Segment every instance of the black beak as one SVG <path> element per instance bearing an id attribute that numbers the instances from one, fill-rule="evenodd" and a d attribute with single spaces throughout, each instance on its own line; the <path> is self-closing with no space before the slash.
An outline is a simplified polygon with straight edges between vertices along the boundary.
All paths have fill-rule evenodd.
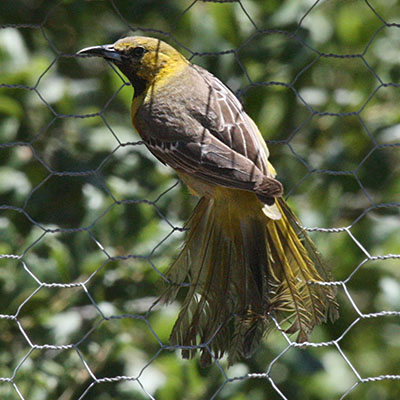
<path id="1" fill-rule="evenodd" d="M 122 56 L 114 49 L 114 45 L 112 44 L 110 45 L 94 46 L 85 48 L 81 50 L 76 53 L 77 55 L 86 56 L 95 56 L 100 57 L 111 60 L 112 61 L 121 62 L 122 60 Z"/>

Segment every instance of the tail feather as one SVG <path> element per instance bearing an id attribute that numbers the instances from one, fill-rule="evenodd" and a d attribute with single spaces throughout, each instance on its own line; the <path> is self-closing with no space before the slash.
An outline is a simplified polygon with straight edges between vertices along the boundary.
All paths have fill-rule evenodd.
<path id="1" fill-rule="evenodd" d="M 262 211 L 263 206 L 252 192 L 238 197 L 237 192 L 231 191 L 233 197 L 226 201 L 226 195 L 212 199 L 202 197 L 187 224 L 189 231 L 185 246 L 167 274 L 170 284 L 163 297 L 167 301 L 173 301 L 182 287 L 186 286 L 187 291 L 177 320 L 171 334 L 171 343 L 192 348 L 183 350 L 183 357 L 192 358 L 201 344 L 201 364 L 208 365 L 213 359 L 204 344 L 208 344 L 215 358 L 221 358 L 227 351 L 229 365 L 241 357 L 250 357 L 263 336 L 273 325 L 269 317 L 270 313 L 291 333 L 298 332 L 298 341 L 304 341 L 315 326 L 330 317 L 333 321 L 338 317 L 334 286 L 313 284 L 332 279 L 314 245 L 282 197 L 275 200 L 282 217 L 278 220 L 270 219 Z"/>

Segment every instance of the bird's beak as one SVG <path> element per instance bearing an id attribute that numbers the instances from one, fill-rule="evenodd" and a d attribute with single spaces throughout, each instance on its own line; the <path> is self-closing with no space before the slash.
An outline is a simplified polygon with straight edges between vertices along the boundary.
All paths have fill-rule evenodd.
<path id="1" fill-rule="evenodd" d="M 102 57 L 109 60 L 114 61 L 121 62 L 122 60 L 121 54 L 118 53 L 115 49 L 113 44 L 109 45 L 95 46 L 85 48 L 77 52 L 76 54 L 82 56 L 95 56 Z"/>

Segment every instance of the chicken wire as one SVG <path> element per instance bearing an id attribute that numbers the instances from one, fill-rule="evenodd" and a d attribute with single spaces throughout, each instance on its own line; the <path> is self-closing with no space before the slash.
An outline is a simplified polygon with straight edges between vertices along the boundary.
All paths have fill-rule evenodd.
<path id="1" fill-rule="evenodd" d="M 52 80 L 42 89 L 44 80 L 59 63 L 77 59 L 74 53 L 62 51 L 63 45 L 52 40 L 49 22 L 56 11 L 84 1 L 58 3 L 49 7 L 39 4 L 32 17 L 36 21 L 39 14 L 41 21 L 30 24 L 28 14 L 26 23 L 9 23 L 0 26 L 2 32 L 13 32 L 27 29 L 40 32 L 43 47 L 53 55 L 53 60 L 42 69 L 33 85 L 2 81 L 0 87 L 4 91 L 31 91 L 49 117 L 46 126 L 31 126 L 25 141 L 8 141 L 4 124 L 0 148 L 6 156 L 4 160 L 29 158 L 31 162 L 40 164 L 41 174 L 26 178 L 26 171 L 15 175 L 15 184 L 25 186 L 27 179 L 33 184 L 27 192 L 22 191 L 24 198 L 13 203 L 13 197 L 3 195 L 0 199 L 1 225 L 0 256 L 2 273 L 0 277 L 1 289 L 10 285 L 16 288 L 5 293 L 15 292 L 16 298 L 3 298 L 1 309 L 8 311 L 0 315 L 2 348 L 0 382 L 3 398 L 37 399 L 58 398 L 67 399 L 116 398 L 112 387 L 123 382 L 129 383 L 123 388 L 124 398 L 152 398 L 172 398 L 157 392 L 165 381 L 176 379 L 176 371 L 156 362 L 166 355 L 185 368 L 188 363 L 196 365 L 196 361 L 181 361 L 176 351 L 180 347 L 168 345 L 168 332 L 176 315 L 177 306 L 160 306 L 155 300 L 162 289 L 160 282 L 167 280 L 163 274 L 168 263 L 157 255 L 165 251 L 171 258 L 178 253 L 183 231 L 181 214 L 170 213 L 174 206 L 174 198 L 180 194 L 180 184 L 171 178 L 157 186 L 157 179 L 153 179 L 155 188 L 148 189 L 149 197 L 140 189 L 141 196 L 133 196 L 129 191 L 125 198 L 115 195 L 114 182 L 110 185 L 105 178 L 110 164 L 119 162 L 115 155 L 125 162 L 128 157 L 141 157 L 147 163 L 144 145 L 131 130 L 128 117 L 124 122 L 129 129 L 128 134 L 120 130 L 121 123 L 108 115 L 111 105 L 123 93 L 130 93 L 129 85 L 116 69 L 114 76 L 119 86 L 98 111 L 62 113 L 58 111 L 49 95 L 48 85 L 55 88 L 58 82 Z M 352 346 L 363 348 L 362 335 L 377 334 L 378 330 L 370 329 L 371 320 L 383 325 L 388 318 L 394 342 L 392 351 L 400 353 L 398 338 L 400 332 L 398 323 L 400 298 L 399 289 L 395 280 L 381 277 L 380 283 L 392 288 L 393 309 L 374 312 L 363 311 L 363 300 L 357 293 L 360 282 L 355 279 L 368 263 L 375 262 L 375 268 L 384 269 L 384 261 L 393 260 L 385 271 L 388 276 L 394 276 L 400 255 L 396 240 L 388 248 L 381 244 L 382 252 L 374 255 L 369 249 L 371 241 L 359 239 L 353 230 L 369 215 L 374 215 L 375 224 L 392 225 L 397 219 L 397 233 L 400 203 L 396 197 L 387 202 L 385 196 L 377 198 L 363 182 L 362 171 L 367 167 L 370 174 L 378 173 L 368 163 L 373 159 L 373 167 L 381 166 L 374 158 L 379 151 L 398 152 L 400 144 L 398 123 L 394 111 L 379 109 L 379 102 L 386 104 L 385 96 L 395 100 L 389 93 L 398 93 L 399 83 L 382 76 L 368 60 L 371 49 L 378 39 L 383 47 L 386 42 L 379 36 L 390 31 L 394 38 L 399 38 L 400 23 L 390 21 L 391 15 L 381 15 L 377 6 L 366 0 L 352 3 L 374 15 L 379 23 L 373 34 L 363 40 L 363 48 L 358 52 L 348 52 L 335 49 L 330 53 L 318 50 L 318 40 L 313 41 L 304 36 L 304 31 L 313 28 L 307 23 L 312 17 L 321 18 L 317 11 L 328 2 L 305 2 L 298 10 L 297 23 L 288 29 L 283 18 L 279 21 L 286 29 L 262 27 L 252 15 L 252 3 L 245 1 L 194 1 L 185 5 L 169 17 L 170 30 L 158 29 L 157 25 L 141 27 L 129 23 L 128 6 L 115 0 L 101 2 L 130 33 L 157 35 L 179 48 L 195 63 L 206 57 L 214 59 L 229 56 L 247 79 L 247 84 L 238 84 L 236 94 L 246 104 L 247 96 L 252 90 L 288 90 L 305 112 L 306 117 L 292 128 L 286 137 L 268 140 L 273 158 L 282 151 L 277 157 L 292 157 L 304 171 L 302 176 L 296 176 L 287 190 L 288 197 L 308 180 L 323 176 L 351 178 L 364 200 L 346 198 L 346 202 L 359 201 L 358 216 L 345 226 L 325 227 L 305 227 L 310 232 L 327 236 L 328 246 L 334 235 L 343 234 L 350 248 L 357 247 L 358 257 L 349 274 L 342 279 L 325 284 L 337 285 L 341 312 L 342 323 L 330 324 L 327 329 L 332 329 L 339 324 L 340 333 L 335 332 L 330 340 L 317 340 L 323 336 L 311 337 L 314 341 L 298 344 L 282 330 L 273 318 L 277 328 L 272 347 L 262 370 L 250 362 L 228 369 L 225 360 L 214 360 L 213 373 L 214 380 L 205 394 L 188 393 L 187 398 L 237 398 L 230 388 L 247 381 L 264 383 L 271 396 L 284 399 L 307 398 L 298 393 L 294 393 L 285 386 L 285 381 L 292 378 L 286 371 L 287 356 L 300 347 L 305 352 L 327 347 L 331 351 L 320 356 L 323 367 L 316 369 L 343 368 L 342 376 L 337 371 L 332 383 L 339 386 L 335 398 L 353 398 L 359 386 L 378 381 L 394 381 L 390 389 L 380 398 L 397 398 L 400 388 L 396 383 L 400 378 L 398 369 L 383 374 L 369 375 L 364 372 L 364 364 L 377 362 L 379 354 L 373 359 L 355 360 L 348 356 L 347 345 L 342 344 L 360 324 L 364 333 L 353 341 Z M 198 7 L 208 12 L 208 2 L 215 6 L 234 7 L 239 19 L 247 21 L 248 35 L 238 46 L 221 51 L 201 51 L 193 49 L 175 32 L 186 16 Z M 100 142 L 96 168 L 86 168 L 85 160 L 78 160 L 75 170 L 63 169 L 61 161 L 55 168 L 47 156 L 46 141 L 58 124 L 73 120 L 77 123 L 100 119 L 109 137 L 116 142 L 114 147 L 105 154 Z M 319 108 L 318 96 L 324 96 L 324 91 L 307 90 L 299 84 L 315 65 L 322 62 L 329 64 L 338 61 L 343 69 L 342 61 L 357 61 L 359 70 L 368 70 L 375 87 L 352 111 L 339 111 L 344 97 L 351 96 L 350 92 L 336 92 L 338 108 L 334 110 Z M 314 157 L 313 149 L 304 150 L 304 144 L 299 140 L 313 121 L 334 119 L 342 131 L 347 130 L 349 118 L 358 125 L 359 140 L 369 140 L 370 149 L 349 169 L 342 169 L 341 158 L 337 158 L 337 165 L 327 168 Z M 311 56 L 289 81 L 252 79 L 254 71 L 249 71 L 242 54 L 243 49 L 250 47 L 261 38 L 282 38 L 292 43 L 294 52 L 307 51 Z M 132 225 L 158 220 L 156 239 L 145 241 L 139 252 L 129 253 L 112 240 L 112 232 L 104 232 L 100 223 L 110 218 L 129 218 L 129 212 L 115 212 L 121 208 L 134 209 Z M 130 300 L 130 306 L 119 307 L 136 311 L 123 313 L 113 302 L 92 294 L 94 285 L 112 286 L 120 277 L 119 267 L 134 262 L 123 274 L 133 275 L 129 290 L 143 283 L 143 276 L 156 286 L 148 296 L 139 293 L 136 302 L 134 293 L 127 293 L 120 287 L 121 293 L 114 291 L 110 298 L 117 302 Z M 57 252 L 60 236 L 67 247 L 69 239 L 84 243 L 94 260 L 89 267 L 78 265 L 75 278 L 67 271 L 52 278 L 55 265 L 62 264 L 63 252 Z M 88 202 L 88 208 L 92 210 L 89 218 L 79 220 L 75 228 L 75 216 L 62 209 L 57 211 L 58 202 L 46 204 L 46 195 L 62 190 L 73 208 L 78 202 Z M 101 374 L 103 364 L 108 362 L 107 355 L 115 351 L 127 366 L 126 358 L 137 357 L 133 374 L 112 374 L 113 366 L 109 366 L 107 377 Z M 64 214 L 62 227 L 50 220 L 42 220 L 40 214 L 30 211 L 32 203 L 39 202 L 60 214 Z M 104 335 L 103 326 L 113 326 L 109 332 L 132 331 L 132 335 L 123 336 L 125 347 L 121 350 L 108 341 L 104 344 L 98 343 Z M 389 117 L 383 121 L 378 119 L 372 124 L 365 116 L 365 110 L 375 102 L 378 111 Z M 14 225 L 20 227 L 21 235 L 27 234 L 19 243 L 11 243 L 6 230 L 15 229 Z M 2 47 L 11 46 L 11 51 L 18 51 L 16 36 L 3 36 Z M 167 308 L 165 319 L 169 321 L 168 329 L 160 329 L 154 314 L 160 313 Z M 136 349 L 132 354 L 125 350 L 130 347 L 134 348 L 143 343 L 146 336 L 153 342 L 147 349 Z M 71 182 L 80 179 L 88 181 L 96 190 L 82 185 L 74 190 Z M 101 60 L 79 60 L 91 64 L 95 74 L 106 74 L 98 70 Z M 340 276 L 340 262 L 347 254 L 337 254 L 338 266 L 332 267 L 334 277 Z M 40 339 L 49 330 L 55 332 L 53 342 L 42 343 Z M 357 142 L 339 136 L 342 146 L 357 146 Z M 5 270 L 18 277 L 23 270 L 23 280 L 11 281 Z M 151 173 L 170 174 L 167 170 L 155 165 Z M 393 165 L 392 183 L 399 179 L 398 167 Z M 64 343 L 68 330 L 73 331 L 75 340 Z M 391 139 L 383 142 L 375 133 L 382 131 Z M 100 191 L 108 200 L 99 206 L 99 195 L 96 191 Z M 181 199 L 177 207 L 183 210 L 191 208 Z M 388 58 L 400 56 L 399 49 L 388 54 Z M 250 397 L 251 386 L 239 389 Z M 268 351 L 269 337 L 262 344 L 263 351 Z M 284 172 L 284 164 L 278 167 L 278 175 Z M 2 161 L 2 174 L 9 172 Z M 14 310 L 9 310 L 8 304 L 18 304 Z M 63 142 L 52 142 L 52 146 L 62 146 Z M 151 215 L 152 219 L 141 217 L 142 213 Z M 74 312 L 80 315 L 81 322 L 77 322 Z M 318 374 L 312 382 L 318 387 Z M 368 281 L 372 292 L 372 287 L 378 282 Z M 25 108 L 18 118 L 24 120 Z M 117 365 L 116 370 L 130 371 Z M 71 179 L 60 184 L 57 179 Z M 345 389 L 339 380 L 341 376 L 345 382 Z M 329 81 L 328 74 L 319 79 Z M 209 350 L 208 343 L 199 345 Z M 306 379 L 297 384 L 310 384 Z M 50 291 L 55 291 L 56 295 L 45 295 Z M 88 46 L 104 43 L 84 43 Z M 14 222 L 10 222 L 15 215 L 19 216 Z M 19 249 L 9 253 L 5 249 Z M 75 125 L 68 130 L 72 135 Z M 313 207 L 303 200 L 304 206 Z M 341 146 L 335 141 L 331 146 Z M 301 371 L 303 363 L 296 366 Z M 74 193 L 68 198 L 69 189 Z M 329 357 L 336 361 L 329 364 Z M 322 390 L 321 395 L 314 398 L 324 398 Z M 342 306 L 346 300 L 349 307 Z M 90 128 L 89 122 L 83 128 Z M 328 18 L 336 18 L 332 13 Z M 151 381 L 159 381 L 157 386 Z M 151 7 L 158 8 L 152 2 Z M 129 162 L 126 168 L 129 174 Z"/>

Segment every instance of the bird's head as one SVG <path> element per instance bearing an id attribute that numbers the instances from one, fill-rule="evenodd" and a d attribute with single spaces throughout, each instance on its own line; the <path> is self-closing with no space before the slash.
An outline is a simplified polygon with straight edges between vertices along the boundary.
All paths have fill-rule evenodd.
<path id="1" fill-rule="evenodd" d="M 159 74 L 184 64 L 188 64 L 188 61 L 176 50 L 171 46 L 159 39 L 147 37 L 127 37 L 117 41 L 113 44 L 89 47 L 79 51 L 76 55 L 89 56 L 98 56 L 113 62 L 129 80 L 135 88 L 135 96 L 139 95 L 148 85 L 152 83 Z"/>

